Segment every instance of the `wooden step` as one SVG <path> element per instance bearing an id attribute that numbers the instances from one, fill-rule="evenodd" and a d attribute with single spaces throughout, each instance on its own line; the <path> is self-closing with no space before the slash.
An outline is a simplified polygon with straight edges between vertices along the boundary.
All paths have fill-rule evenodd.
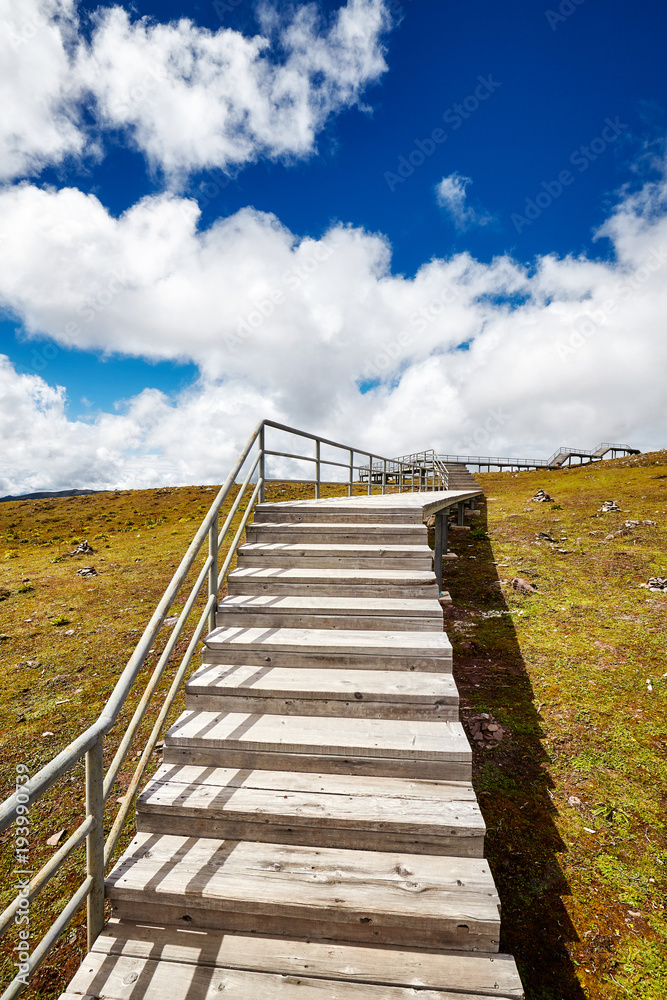
<path id="1" fill-rule="evenodd" d="M 202 928 L 194 933 L 175 925 L 137 924 L 112 918 L 96 941 L 64 996 L 128 1000 L 130 987 L 132 1000 L 205 1000 L 223 991 L 234 1000 L 344 1000 L 445 1000 L 496 997 L 500 1000 L 523 1000 L 523 991 L 514 960 L 508 955 L 369 947 L 269 936 L 243 935 Z M 259 973 L 275 977 L 275 986 L 252 978 Z M 242 987 L 229 977 L 231 973 L 250 977 Z"/>
<path id="2" fill-rule="evenodd" d="M 259 715 L 185 710 L 165 735 L 164 758 L 166 763 L 206 764 L 213 766 L 326 772 L 457 781 L 471 781 L 471 750 L 460 723 L 452 721 L 392 720 L 370 718 L 273 715 Z"/>
<path id="3" fill-rule="evenodd" d="M 237 553 L 237 565 L 239 569 L 253 567 L 265 568 L 282 567 L 364 569 L 384 569 L 431 570 L 433 562 L 433 553 L 427 544 L 414 546 L 327 543 L 292 543 L 271 542 L 241 545 Z"/>
<path id="4" fill-rule="evenodd" d="M 254 770 L 249 772 L 235 769 L 163 764 L 137 800 L 137 831 L 312 846 L 469 857 L 483 857 L 485 826 L 471 785 L 463 783 Z"/>
<path id="5" fill-rule="evenodd" d="M 422 545 L 427 543 L 427 530 L 425 524 L 407 524 L 373 523 L 351 524 L 344 522 L 311 522 L 307 522 L 277 524 L 256 522 L 249 525 L 246 530 L 246 538 L 249 543 L 264 543 L 268 542 L 291 543 L 297 542 L 345 544 L 414 545 Z"/>
<path id="6" fill-rule="evenodd" d="M 448 637 L 444 632 L 419 632 L 370 630 L 266 628 L 251 627 L 247 628 L 217 628 L 205 638 L 204 663 L 217 663 L 284 666 L 356 667 L 360 669 L 431 670 L 438 672 L 451 672 L 452 650 Z"/>
<path id="7" fill-rule="evenodd" d="M 452 674 L 427 671 L 409 671 L 336 668 L 280 667 L 249 665 L 215 664 L 202 666 L 186 683 L 186 705 L 187 709 L 248 714 L 274 714 L 336 716 L 351 716 L 363 718 L 458 720 L 458 693 Z"/>
<path id="8" fill-rule="evenodd" d="M 400 631 L 443 631 L 443 610 L 438 600 L 428 599 L 396 600 L 375 598 L 313 597 L 273 597 L 269 595 L 235 595 L 225 597 L 218 606 L 217 625 L 223 627 L 250 627 L 257 626 L 328 629 L 348 629 Z"/>
<path id="9" fill-rule="evenodd" d="M 366 511 L 360 507 L 352 508 L 337 508 L 332 505 L 315 508 L 300 505 L 290 508 L 289 504 L 256 505 L 254 517 L 254 523 L 288 524 L 313 523 L 363 524 L 422 525 L 424 521 L 422 511 L 417 509 L 393 510 L 379 510 L 369 506 Z"/>
<path id="10" fill-rule="evenodd" d="M 498 951 L 499 901 L 487 861 L 481 859 L 270 844 L 144 833 L 139 832 L 106 880 L 106 896 L 111 900 L 114 915 L 123 919 L 179 924 L 193 930 L 200 927 L 356 943 L 491 952 Z"/>
<path id="11" fill-rule="evenodd" d="M 286 596 L 299 595 L 385 598 L 438 598 L 438 590 L 433 571 L 422 570 L 336 569 L 296 568 L 253 568 L 235 570 L 228 575 L 227 586 L 229 595 L 245 595 L 268 594 L 275 596 Z"/>

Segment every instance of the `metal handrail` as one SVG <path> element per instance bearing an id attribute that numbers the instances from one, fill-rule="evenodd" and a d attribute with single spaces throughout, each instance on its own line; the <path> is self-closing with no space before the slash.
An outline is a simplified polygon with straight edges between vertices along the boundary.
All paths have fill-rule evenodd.
<path id="1" fill-rule="evenodd" d="M 610 451 L 621 451 L 632 454 L 639 454 L 639 450 L 626 445 L 616 444 L 605 442 L 601 442 L 596 448 L 589 450 L 565 447 L 559 448 L 550 458 L 546 463 L 549 464 L 555 463 L 558 458 L 562 457 L 564 459 L 572 455 L 576 457 L 588 457 L 601 459 L 606 452 Z"/>
<path id="2" fill-rule="evenodd" d="M 0 833 L 9 827 L 85 756 L 86 796 L 85 819 L 63 845 L 32 878 L 27 889 L 28 902 L 43 889 L 80 844 L 86 840 L 86 877 L 28 958 L 28 978 L 41 965 L 81 905 L 87 899 L 87 941 L 89 950 L 104 926 L 104 874 L 116 847 L 151 755 L 205 631 L 214 628 L 219 593 L 257 501 L 264 502 L 267 458 L 282 457 L 315 463 L 315 495 L 320 498 L 323 465 L 347 469 L 348 494 L 353 496 L 355 471 L 361 476 L 362 469 L 380 469 L 380 487 L 384 495 L 391 475 L 396 472 L 398 492 L 415 488 L 414 469 L 400 459 L 389 459 L 266 419 L 255 427 L 196 532 L 97 720 L 0 805 Z M 104 840 L 104 809 L 119 773 L 201 592 L 208 593 L 204 605 L 152 728 L 108 836 Z M 174 602 L 205 543 L 209 550 L 125 731 L 105 776 L 103 768 L 104 738 L 115 725 Z M 267 427 L 315 442 L 315 456 L 286 453 L 265 448 Z M 11 926 L 27 893 L 21 891 L 0 916 L 0 937 Z M 221 529 L 217 523 L 221 509 L 249 458 L 251 463 Z M 219 552 L 232 530 L 232 523 L 253 480 L 255 484 L 227 550 L 222 566 L 218 567 Z M 14 1000 L 26 987 L 20 972 L 8 985 L 0 1000 Z M 347 452 L 347 463 L 329 460 L 321 455 L 322 445 Z M 355 463 L 356 456 L 369 460 L 365 467 Z M 368 475 L 368 494 L 373 490 L 372 475 Z M 256 444 L 257 452 L 253 459 L 251 452 Z"/>
<path id="3" fill-rule="evenodd" d="M 372 461 L 367 465 L 361 467 L 360 472 L 361 478 L 371 480 L 386 476 L 394 482 L 403 482 L 409 479 L 411 483 L 418 482 L 418 490 L 449 490 L 449 472 L 432 449 L 396 457 L 390 460 L 382 460 Z"/>

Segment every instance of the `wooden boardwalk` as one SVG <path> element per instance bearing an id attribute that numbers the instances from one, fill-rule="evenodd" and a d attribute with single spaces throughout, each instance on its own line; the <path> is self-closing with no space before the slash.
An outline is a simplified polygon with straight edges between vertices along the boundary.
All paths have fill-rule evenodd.
<path id="1" fill-rule="evenodd" d="M 186 709 L 165 737 L 164 762 L 137 800 L 137 835 L 108 877 L 106 890 L 114 915 L 60 1000 L 207 1000 L 222 993 L 230 1000 L 462 1000 L 484 997 L 517 998 L 524 995 L 513 958 L 499 953 L 500 903 L 483 849 L 485 828 L 471 782 L 471 750 L 458 719 L 458 699 L 423 515 L 471 494 L 409 494 L 259 505 L 218 613 L 218 628 L 206 638 L 203 665 L 186 684 Z"/>

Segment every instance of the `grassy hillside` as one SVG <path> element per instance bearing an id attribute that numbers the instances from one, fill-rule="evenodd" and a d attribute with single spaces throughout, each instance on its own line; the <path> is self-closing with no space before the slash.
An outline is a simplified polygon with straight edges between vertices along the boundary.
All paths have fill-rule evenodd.
<path id="1" fill-rule="evenodd" d="M 501 725 L 504 737 L 475 747 L 474 778 L 488 827 L 487 850 L 503 901 L 503 948 L 517 955 L 529 1000 L 585 997 L 654 1000 L 667 996 L 667 923 L 665 919 L 667 844 L 664 807 L 667 790 L 667 595 L 640 588 L 651 576 L 667 576 L 667 451 L 564 471 L 479 475 L 487 497 L 471 531 L 451 532 L 458 560 L 446 570 L 453 603 L 447 616 L 465 721 L 486 712 Z M 520 578 L 537 587 L 537 592 L 517 593 L 507 581 Z M 530 502 L 540 487 L 551 493 L 555 503 Z M 616 500 L 621 512 L 600 513 L 605 500 Z M 627 520 L 655 522 L 623 528 Z"/>
<path id="2" fill-rule="evenodd" d="M 475 717 L 486 713 L 502 727 L 502 740 L 488 739 L 475 749 L 475 781 L 489 829 L 487 850 L 503 901 L 503 948 L 517 955 L 530 1000 L 633 997 L 656 1000 L 667 995 L 664 900 L 667 851 L 663 814 L 667 783 L 665 715 L 667 596 L 638 587 L 651 576 L 667 576 L 667 452 L 566 471 L 480 475 L 487 497 L 469 530 L 451 530 L 451 541 L 460 558 L 445 565 L 453 601 L 445 625 L 452 639 L 464 721 L 475 730 Z M 34 772 L 96 717 L 215 492 L 211 487 L 194 487 L 0 504 L 0 671 L 0 752 L 3 796 L 10 790 L 17 762 Z M 64 828 L 71 832 L 82 815 L 82 767 L 72 779 L 58 784 L 32 813 L 32 863 L 36 868 L 54 852 L 45 839 Z M 82 956 L 86 938 L 79 918 L 28 994 L 45 1000 L 57 997 Z M 73 865 L 55 879 L 33 915 L 36 932 L 50 903 L 59 906 L 78 883 Z M 12 885 L 14 860 L 5 834 L 0 855 L 0 885 Z M 266 499 L 292 499 L 313 494 L 310 487 L 276 485 Z M 498 583 L 520 577 L 537 587 L 525 595 Z M 553 494 L 555 504 L 529 502 L 540 486 Z M 616 500 L 623 511 L 601 515 L 598 509 L 606 499 Z M 86 538 L 96 551 L 93 555 L 68 555 Z M 624 530 L 620 526 L 629 519 L 657 523 Z M 83 579 L 76 570 L 94 565 L 99 575 Z M 536 539 L 540 531 L 556 540 Z"/>
<path id="3" fill-rule="evenodd" d="M 33 775 L 97 718 L 174 571 L 217 492 L 217 486 L 100 493 L 83 497 L 14 501 L 0 505 L 0 799 L 13 792 L 16 765 L 25 764 Z M 45 841 L 63 829 L 70 835 L 83 818 L 84 770 L 82 762 L 71 776 L 59 781 L 31 811 L 31 866 L 38 870 L 55 851 Z M 82 914 L 37 976 L 30 994 L 44 1000 L 58 997 L 76 969 L 86 948 Z M 31 923 L 34 945 L 47 926 L 47 915 L 60 910 L 81 882 L 85 864 L 82 847 L 32 906 Z M 114 730 L 105 741 L 105 766 L 110 762 L 145 683 L 162 649 L 158 641 Z M 0 912 L 15 894 L 15 861 L 11 830 L 0 836 Z M 143 744 L 139 738 L 136 757 L 123 770 L 105 811 L 108 831 L 118 808 L 116 799 L 127 787 Z M 271 484 L 267 489 L 267 500 L 313 497 L 312 486 Z M 3 983 L 12 974 L 10 949 L 15 943 L 9 934 L 4 940 L 0 969 Z M 94 554 L 70 555 L 86 539 L 94 550 Z M 185 586 L 170 613 L 180 613 L 187 590 Z M 157 711 L 149 712 L 141 733 L 147 736 Z M 78 569 L 93 565 L 97 576 L 80 577 Z M 175 648 L 179 659 L 187 647 L 188 634 Z M 184 698 L 176 701 L 172 717 L 183 711 Z M 192 624 L 200 615 L 200 601 L 189 618 Z M 233 491 L 221 513 L 226 514 L 235 496 Z M 134 831 L 128 826 L 122 843 L 127 843 Z M 172 675 L 157 689 L 166 692 Z M 238 512 L 231 528 L 241 519 Z"/>

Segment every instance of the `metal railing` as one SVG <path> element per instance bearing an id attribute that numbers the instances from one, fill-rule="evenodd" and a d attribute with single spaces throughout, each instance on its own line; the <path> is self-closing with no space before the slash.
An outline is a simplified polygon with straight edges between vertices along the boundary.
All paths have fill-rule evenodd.
<path id="1" fill-rule="evenodd" d="M 452 455 L 453 454 L 438 454 L 438 458 L 441 462 L 446 463 L 481 466 L 486 465 L 536 467 L 534 468 L 547 467 L 550 463 L 544 459 L 526 459 L 498 456 Z"/>
<path id="2" fill-rule="evenodd" d="M 370 463 L 360 468 L 360 479 L 369 483 L 387 482 L 401 486 L 410 483 L 411 489 L 426 490 L 448 490 L 449 481 L 447 469 L 433 450 L 429 449 L 394 458 Z"/>
<path id="3" fill-rule="evenodd" d="M 639 450 L 626 445 L 614 444 L 607 442 L 602 442 L 596 449 L 587 450 L 565 447 L 559 448 L 550 458 L 547 462 L 548 465 L 559 466 L 563 464 L 565 460 L 571 457 L 580 457 L 601 460 L 610 450 L 614 453 L 618 451 L 627 454 L 640 454 Z"/>
<path id="4" fill-rule="evenodd" d="M 321 496 L 323 466 L 343 470 L 337 483 L 347 483 L 349 496 L 354 494 L 355 476 L 362 468 L 354 459 L 366 459 L 365 469 L 379 469 L 382 494 L 388 489 L 390 475 L 397 474 L 394 487 L 400 492 L 409 481 L 412 491 L 419 485 L 401 460 L 388 459 L 271 421 L 263 421 L 254 430 L 200 525 L 97 720 L 26 782 L 17 778 L 16 792 L 0 805 L 0 830 L 24 824 L 31 806 L 85 757 L 85 819 L 0 915 L 0 937 L 5 933 L 28 904 L 44 889 L 77 847 L 86 842 L 86 873 L 79 886 L 26 961 L 30 976 L 39 968 L 83 902 L 87 900 L 87 942 L 89 950 L 104 926 L 104 875 L 117 846 L 148 763 L 204 633 L 215 628 L 218 596 L 256 503 L 264 500 L 268 461 L 278 458 L 291 462 L 315 464 L 313 479 L 291 481 L 314 482 L 316 498 Z M 105 840 L 104 808 L 149 707 L 200 595 L 204 603 L 154 723 Z M 175 600 L 203 548 L 207 551 L 198 573 L 105 774 L 103 763 L 104 741 L 116 723 Z M 314 454 L 307 455 L 266 447 L 268 429 L 313 442 Z M 27 986 L 20 970 L 0 999 L 12 1000 Z M 221 509 L 245 468 L 245 477 L 220 528 L 218 521 Z M 345 454 L 344 463 L 322 454 L 328 448 Z M 246 505 L 234 530 L 232 523 L 246 497 Z M 367 492 L 372 493 L 375 478 L 368 475 Z M 226 549 L 220 566 L 221 550 Z"/>
<path id="5" fill-rule="evenodd" d="M 596 449 L 588 450 L 574 448 L 560 447 L 549 459 L 531 459 L 502 456 L 461 455 L 447 454 L 436 454 L 436 459 L 441 463 L 447 463 L 481 467 L 488 467 L 493 466 L 513 468 L 536 469 L 545 468 L 558 469 L 570 456 L 590 458 L 592 460 L 600 459 L 611 450 L 613 454 L 617 451 L 632 454 L 640 454 L 639 450 L 626 445 L 611 444 L 603 441 Z"/>

